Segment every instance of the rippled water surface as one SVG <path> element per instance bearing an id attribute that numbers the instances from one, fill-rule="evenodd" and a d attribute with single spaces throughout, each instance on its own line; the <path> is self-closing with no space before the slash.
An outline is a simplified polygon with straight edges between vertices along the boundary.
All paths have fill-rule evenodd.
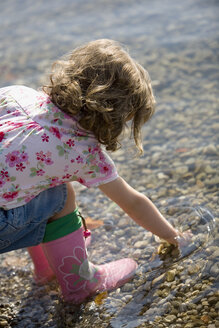
<path id="1" fill-rule="evenodd" d="M 118 208 L 95 190 L 86 190 L 78 185 L 78 202 L 85 215 L 105 222 L 94 231 L 89 253 L 94 263 L 101 263 L 127 256 L 135 258 L 139 265 L 135 278 L 123 287 L 108 294 L 102 294 L 78 308 L 62 303 L 55 283 L 40 289 L 32 283 L 31 266 L 25 250 L 13 252 L 9 255 L 1 254 L 0 323 L 5 321 L 5 327 L 91 327 L 132 328 L 136 327 L 173 328 L 219 327 L 218 267 L 218 187 L 219 183 L 218 168 L 219 143 L 218 82 L 219 76 L 218 62 L 219 44 L 218 1 L 196 0 L 175 1 L 167 0 L 111 0 L 82 0 L 38 0 L 10 0 L 0 2 L 0 86 L 23 84 L 36 88 L 41 85 L 52 61 L 76 46 L 93 39 L 102 38 L 112 38 L 124 43 L 132 54 L 150 73 L 157 101 L 157 110 L 152 120 L 143 128 L 144 154 L 139 160 L 133 156 L 133 143 L 128 140 L 124 141 L 123 148 L 113 155 L 119 172 L 131 185 L 151 198 L 168 220 L 181 230 L 191 230 L 194 236 L 190 245 L 179 250 L 159 242 L 148 232 L 137 226 Z"/>

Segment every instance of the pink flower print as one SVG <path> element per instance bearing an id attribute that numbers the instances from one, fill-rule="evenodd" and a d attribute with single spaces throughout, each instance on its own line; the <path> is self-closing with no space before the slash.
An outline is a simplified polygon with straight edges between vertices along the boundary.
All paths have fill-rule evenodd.
<path id="1" fill-rule="evenodd" d="M 99 157 L 100 161 L 104 162 L 105 158 L 102 152 L 100 150 L 99 155 Z"/>
<path id="2" fill-rule="evenodd" d="M 85 180 L 83 178 L 79 177 L 77 181 L 82 184 L 85 184 Z"/>
<path id="3" fill-rule="evenodd" d="M 91 152 L 92 154 L 99 153 L 100 153 L 100 148 L 96 146 L 96 147 L 93 148 Z"/>
<path id="4" fill-rule="evenodd" d="M 68 172 L 69 168 L 69 165 L 65 165 L 64 172 Z"/>
<path id="5" fill-rule="evenodd" d="M 52 154 L 49 150 L 46 154 L 47 157 L 51 157 Z"/>
<path id="6" fill-rule="evenodd" d="M 12 115 L 15 116 L 19 116 L 20 114 L 21 113 L 17 110 L 15 111 L 14 111 Z"/>
<path id="7" fill-rule="evenodd" d="M 61 139 L 61 134 L 58 128 L 54 127 L 50 127 L 49 131 L 53 133 L 58 139 Z"/>
<path id="8" fill-rule="evenodd" d="M 8 153 L 6 156 L 6 162 L 10 164 L 9 165 L 10 167 L 14 167 L 15 165 L 20 163 L 19 152 L 17 151 L 13 151 L 12 153 Z"/>
<path id="9" fill-rule="evenodd" d="M 2 142 L 2 141 L 5 137 L 5 133 L 4 132 L 0 132 L 0 142 Z"/>
<path id="10" fill-rule="evenodd" d="M 43 142 L 49 142 L 49 137 L 45 132 L 41 137 Z"/>
<path id="11" fill-rule="evenodd" d="M 14 199 L 18 195 L 18 191 L 16 191 L 12 192 L 4 193 L 2 197 L 7 200 L 10 201 Z"/>
<path id="12" fill-rule="evenodd" d="M 25 199 L 26 204 L 27 203 L 32 200 L 35 196 L 31 195 L 33 196 L 29 195 L 31 196 L 27 196 Z"/>
<path id="13" fill-rule="evenodd" d="M 37 100 L 42 101 L 44 101 L 44 97 L 45 98 L 43 94 L 39 94 L 41 95 L 37 95 L 36 99 L 37 97 Z"/>
<path id="14" fill-rule="evenodd" d="M 58 185 L 62 183 L 59 179 L 58 177 L 55 177 L 51 179 L 50 187 L 53 187 Z"/>
<path id="15" fill-rule="evenodd" d="M 97 165 L 98 163 L 96 159 L 97 158 L 94 158 L 90 160 L 90 164 L 93 165 Z"/>
<path id="16" fill-rule="evenodd" d="M 70 139 L 65 143 L 69 145 L 69 147 L 73 147 L 75 144 L 74 140 L 72 139 Z"/>
<path id="17" fill-rule="evenodd" d="M 93 283 L 96 285 L 98 282 L 100 274 L 96 268 L 88 261 L 87 257 L 86 250 L 79 246 L 76 246 L 73 250 L 72 255 L 66 256 L 62 258 L 62 262 L 58 269 L 60 273 L 64 274 L 63 278 L 66 283 L 66 287 L 69 291 L 73 291 L 75 292 L 81 290 L 86 290 L 87 283 Z"/>
<path id="18" fill-rule="evenodd" d="M 2 179 L 0 179 L 0 189 L 5 183 L 6 182 Z"/>
<path id="19" fill-rule="evenodd" d="M 45 164 L 48 165 L 52 165 L 54 163 L 51 158 L 50 159 L 49 157 L 45 159 Z"/>
<path id="20" fill-rule="evenodd" d="M 23 171 L 26 167 L 22 164 L 24 163 L 18 163 L 20 164 L 16 164 L 16 170 L 19 171 L 23 172 Z"/>
<path id="21" fill-rule="evenodd" d="M 46 157 L 46 155 L 42 152 L 44 151 L 41 151 L 36 153 L 37 159 L 37 160 L 42 161 L 44 161 Z"/>
<path id="22" fill-rule="evenodd" d="M 100 169 L 100 173 L 104 174 L 109 175 L 112 173 L 112 168 L 109 164 L 105 163 L 99 163 L 98 165 Z"/>
<path id="23" fill-rule="evenodd" d="M 4 178 L 9 178 L 9 174 L 7 170 L 6 172 L 4 168 L 3 170 L 0 171 L 0 173 L 3 179 Z"/>
<path id="24" fill-rule="evenodd" d="M 75 134 L 77 137 L 82 137 L 86 135 L 87 134 L 85 134 L 82 132 L 76 131 Z"/>
<path id="25" fill-rule="evenodd" d="M 77 163 L 83 163 L 83 158 L 80 156 L 79 155 L 76 159 Z"/>
<path id="26" fill-rule="evenodd" d="M 71 159 L 71 163 L 74 163 L 76 161 L 73 159 Z"/>
<path id="27" fill-rule="evenodd" d="M 36 171 L 37 176 L 43 176 L 45 173 L 45 171 L 41 169 Z"/>
<path id="28" fill-rule="evenodd" d="M 68 180 L 73 176 L 71 175 L 67 173 L 67 174 L 62 177 L 63 180 L 66 180 L 64 179 Z"/>
<path id="29" fill-rule="evenodd" d="M 23 162 L 27 162 L 28 160 L 28 154 L 23 152 L 22 152 L 20 156 L 20 158 Z"/>

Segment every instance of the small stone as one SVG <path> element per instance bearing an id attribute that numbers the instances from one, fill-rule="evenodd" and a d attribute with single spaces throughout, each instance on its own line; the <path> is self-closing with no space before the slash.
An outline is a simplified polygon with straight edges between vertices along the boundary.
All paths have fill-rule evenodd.
<path id="1" fill-rule="evenodd" d="M 219 257 L 219 248 L 217 248 L 213 253 L 211 256 L 211 258 L 214 258 Z"/>
<path id="2" fill-rule="evenodd" d="M 206 179 L 205 181 L 205 184 L 210 186 L 214 185 L 212 186 L 219 184 L 219 176 L 216 176 L 210 179 Z"/>
<path id="3" fill-rule="evenodd" d="M 159 180 L 168 180 L 169 178 L 167 175 L 162 172 L 159 172 L 157 176 Z"/>
<path id="4" fill-rule="evenodd" d="M 136 259 L 137 259 L 141 256 L 142 252 L 140 249 L 136 249 L 132 254 L 132 256 Z"/>
<path id="5" fill-rule="evenodd" d="M 5 320 L 1 320 L 0 323 L 0 327 L 6 327 L 8 324 L 9 323 Z"/>
<path id="6" fill-rule="evenodd" d="M 201 315 L 201 319 L 204 323 L 208 323 L 210 321 L 210 317 L 207 315 L 203 315 L 202 317 Z"/>
<path id="7" fill-rule="evenodd" d="M 178 309 L 179 308 L 181 303 L 175 300 L 173 300 L 172 303 L 173 306 Z"/>
<path id="8" fill-rule="evenodd" d="M 206 154 L 212 155 L 216 155 L 218 154 L 217 147 L 216 149 L 215 145 L 211 144 L 209 145 L 203 149 L 203 153 Z"/>
<path id="9" fill-rule="evenodd" d="M 212 296 L 208 298 L 208 301 L 211 306 L 217 303 L 217 299 L 219 299 L 215 296 Z"/>
<path id="10" fill-rule="evenodd" d="M 214 276 L 217 276 L 219 271 L 219 262 L 217 262 L 213 264 L 210 269 L 210 273 Z"/>
<path id="11" fill-rule="evenodd" d="M 175 170 L 177 174 L 183 175 L 187 173 L 188 171 L 188 167 L 186 166 L 180 166 L 175 169 Z"/>
<path id="12" fill-rule="evenodd" d="M 148 241 L 143 240 L 141 241 L 137 241 L 134 245 L 135 248 L 138 248 L 142 249 L 147 247 L 148 243 Z"/>
<path id="13" fill-rule="evenodd" d="M 189 306 L 185 303 L 181 303 L 179 308 L 180 312 L 185 312 L 187 310 L 187 306 Z"/>
<path id="14" fill-rule="evenodd" d="M 123 219 L 125 218 L 119 220 L 117 226 L 118 224 L 118 227 L 122 228 L 127 226 L 127 219 Z"/>
<path id="15" fill-rule="evenodd" d="M 169 314 L 171 315 L 167 315 L 164 319 L 165 322 L 170 323 L 174 322 L 176 320 L 176 316 L 172 314 L 173 315 Z"/>
<path id="16" fill-rule="evenodd" d="M 167 282 L 171 282 L 175 280 L 176 270 L 175 269 L 173 270 L 167 271 L 166 276 L 166 280 Z"/>
<path id="17" fill-rule="evenodd" d="M 183 327 L 186 328 L 194 328 L 194 324 L 192 323 L 188 323 Z"/>
<path id="18" fill-rule="evenodd" d="M 199 267 L 197 264 L 193 264 L 189 266 L 188 269 L 188 274 L 191 275 L 192 275 L 198 272 L 200 268 Z"/>
<path id="19" fill-rule="evenodd" d="M 151 282 L 149 281 L 147 281 L 144 286 L 143 288 L 145 291 L 149 291 L 151 288 Z"/>
<path id="20" fill-rule="evenodd" d="M 155 278 L 152 282 L 152 286 L 156 285 L 154 284 L 159 284 L 163 282 L 164 280 L 164 278 L 165 274 L 163 274 Z"/>
<path id="21" fill-rule="evenodd" d="M 128 292 L 133 291 L 133 285 L 128 283 L 126 283 L 122 288 L 123 292 Z"/>
<path id="22" fill-rule="evenodd" d="M 216 172 L 215 169 L 214 169 L 209 165 L 207 165 L 204 170 L 206 171 L 204 172 L 211 174 L 211 173 L 215 173 Z"/>

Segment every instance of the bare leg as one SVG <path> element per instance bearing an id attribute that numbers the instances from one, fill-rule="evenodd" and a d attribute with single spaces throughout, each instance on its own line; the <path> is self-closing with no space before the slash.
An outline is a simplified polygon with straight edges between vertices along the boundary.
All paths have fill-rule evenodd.
<path id="1" fill-rule="evenodd" d="M 51 222 L 60 218 L 73 212 L 76 208 L 77 207 L 75 197 L 75 193 L 74 189 L 72 185 L 72 183 L 67 183 L 67 199 L 64 207 L 61 211 L 57 213 L 51 218 L 50 218 L 48 222 Z"/>

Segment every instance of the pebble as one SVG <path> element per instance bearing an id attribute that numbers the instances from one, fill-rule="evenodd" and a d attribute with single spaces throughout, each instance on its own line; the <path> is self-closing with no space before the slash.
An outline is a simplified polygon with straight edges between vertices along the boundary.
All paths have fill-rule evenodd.
<path id="1" fill-rule="evenodd" d="M 181 175 L 185 175 L 188 171 L 188 166 L 180 166 L 176 168 L 175 171 L 177 174 Z"/>
<path id="2" fill-rule="evenodd" d="M 169 270 L 171 271 L 167 271 L 166 276 L 166 280 L 167 282 L 171 282 L 175 280 L 176 272 L 176 270 Z"/>
<path id="3" fill-rule="evenodd" d="M 199 272 L 200 268 L 199 265 L 193 264 L 191 264 L 188 268 L 188 274 L 191 275 L 195 274 L 195 273 Z"/>
<path id="4" fill-rule="evenodd" d="M 176 320 L 176 316 L 174 315 L 167 315 L 164 319 L 165 322 L 170 323 L 174 322 Z"/>
<path id="5" fill-rule="evenodd" d="M 134 245 L 135 248 L 140 249 L 144 249 L 148 246 L 148 242 L 146 239 L 145 241 L 143 240 L 141 241 L 137 241 Z"/>
<path id="6" fill-rule="evenodd" d="M 211 144 L 207 146 L 203 149 L 203 153 L 209 155 L 218 155 L 218 151 L 214 144 Z"/>
<path id="7" fill-rule="evenodd" d="M 219 271 L 219 263 L 217 262 L 213 264 L 210 269 L 210 273 L 214 276 L 217 276 Z"/>
<path id="8" fill-rule="evenodd" d="M 163 274 L 159 276 L 154 279 L 153 278 L 152 285 L 153 286 L 157 284 L 159 284 L 164 281 L 165 274 Z"/>

